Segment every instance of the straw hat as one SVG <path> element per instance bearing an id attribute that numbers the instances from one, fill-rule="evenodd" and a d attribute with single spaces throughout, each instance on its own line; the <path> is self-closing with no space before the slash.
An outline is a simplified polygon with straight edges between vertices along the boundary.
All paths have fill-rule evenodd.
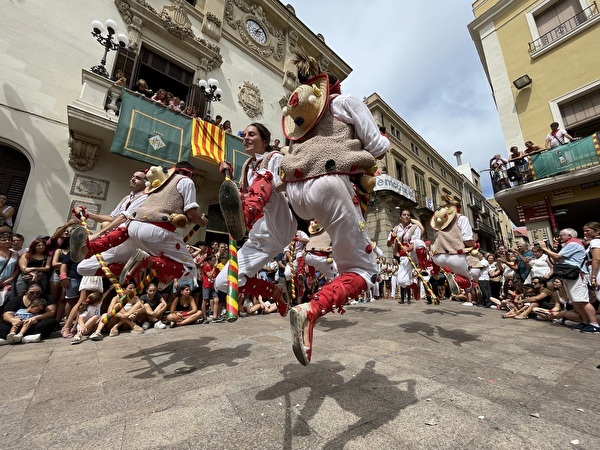
<path id="1" fill-rule="evenodd" d="M 315 220 L 312 220 L 309 225 L 309 226 L 308 230 L 310 235 L 315 235 L 323 231 L 324 229 L 322 225 Z"/>
<path id="2" fill-rule="evenodd" d="M 290 97 L 286 106 L 283 110 L 282 124 L 284 135 L 292 141 L 299 140 L 311 130 L 317 123 L 323 114 L 328 103 L 329 91 L 329 77 L 325 74 L 321 74 L 312 78 L 305 83 L 297 87 Z"/>
<path id="3" fill-rule="evenodd" d="M 430 223 L 431 227 L 437 231 L 445 230 L 452 222 L 456 216 L 457 212 L 457 207 L 452 204 L 446 204 L 448 205 L 441 206 L 437 208 L 432 217 Z"/>
<path id="4" fill-rule="evenodd" d="M 175 171 L 175 168 L 166 169 L 161 166 L 153 166 L 148 169 L 146 176 L 146 187 L 143 193 L 149 194 L 156 190 L 160 187 L 172 176 Z"/>

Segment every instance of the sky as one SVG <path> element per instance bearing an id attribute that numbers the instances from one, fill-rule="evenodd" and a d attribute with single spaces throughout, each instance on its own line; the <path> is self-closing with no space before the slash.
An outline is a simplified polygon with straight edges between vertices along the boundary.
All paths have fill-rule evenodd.
<path id="1" fill-rule="evenodd" d="M 426 2 L 406 0 L 372 0 L 368 2 L 353 0 L 283 0 L 282 4 L 292 4 L 298 18 L 316 34 L 321 32 L 327 45 L 352 68 L 352 72 L 342 84 L 342 91 L 363 98 L 375 92 L 440 154 L 455 167 L 457 159 L 452 155 L 458 150 L 462 151 L 462 163 L 470 162 L 476 172 L 489 167 L 489 160 L 496 153 L 507 154 L 498 115 L 493 100 L 492 93 L 467 26 L 474 19 L 471 0 L 430 0 Z M 488 198 L 493 196 L 488 172 L 482 172 L 481 177 L 483 193 Z"/>

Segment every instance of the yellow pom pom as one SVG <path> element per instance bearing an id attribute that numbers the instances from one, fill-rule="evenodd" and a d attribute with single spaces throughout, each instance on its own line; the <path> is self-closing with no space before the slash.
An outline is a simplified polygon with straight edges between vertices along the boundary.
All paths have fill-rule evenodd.
<path id="1" fill-rule="evenodd" d="M 152 188 L 156 188 L 160 186 L 162 181 L 157 179 L 152 182 Z"/>

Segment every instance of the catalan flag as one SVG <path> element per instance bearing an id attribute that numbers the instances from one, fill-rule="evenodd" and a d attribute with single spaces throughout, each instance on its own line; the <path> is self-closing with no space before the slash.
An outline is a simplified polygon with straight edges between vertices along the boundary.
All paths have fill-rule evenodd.
<path id="1" fill-rule="evenodd" d="M 225 160 L 225 133 L 221 128 L 203 120 L 193 119 L 191 139 L 191 147 L 192 155 L 200 158 L 204 158 L 219 163 Z"/>

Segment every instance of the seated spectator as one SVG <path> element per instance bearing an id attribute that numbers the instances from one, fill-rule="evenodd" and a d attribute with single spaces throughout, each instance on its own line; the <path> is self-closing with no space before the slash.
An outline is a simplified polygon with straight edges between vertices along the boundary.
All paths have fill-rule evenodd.
<path id="1" fill-rule="evenodd" d="M 61 330 L 61 335 L 65 338 L 72 338 L 76 332 L 77 320 L 79 314 L 78 310 L 81 304 L 85 303 L 90 295 L 95 292 L 98 292 L 102 295 L 104 291 L 103 286 L 103 278 L 99 276 L 83 276 L 79 285 L 79 300 L 71 309 L 65 321 Z M 104 300 L 104 294 L 101 299 Z"/>
<path id="2" fill-rule="evenodd" d="M 136 86 L 133 88 L 134 92 L 137 92 L 143 95 L 148 98 L 152 98 L 154 93 L 151 89 L 149 89 L 148 85 L 144 79 L 140 79 L 136 82 Z"/>
<path id="3" fill-rule="evenodd" d="M 76 328 L 76 333 L 71 340 L 71 344 L 73 345 L 81 343 L 82 337 L 90 334 L 91 330 L 95 330 L 101 318 L 101 308 L 103 297 L 102 293 L 96 291 L 91 293 L 84 302 L 79 303 L 77 310 L 78 314 Z"/>
<path id="4" fill-rule="evenodd" d="M 41 285 L 32 282 L 26 292 L 22 295 L 12 297 L 5 306 L 2 318 L 3 320 L 0 324 L 0 343 L 6 343 L 5 339 L 13 326 L 20 326 L 24 321 L 16 316 L 17 311 L 28 308 L 34 299 L 41 298 L 45 299 L 46 305 L 40 313 L 26 320 L 30 325 L 20 342 L 26 343 L 39 342 L 41 339 L 49 337 L 52 332 L 58 330 L 59 325 L 55 318 L 55 306 L 50 298 L 44 296 Z"/>
<path id="5" fill-rule="evenodd" d="M 9 232 L 0 233 L 0 307 L 6 303 L 12 296 L 14 287 L 14 283 L 18 276 L 19 270 L 19 264 L 18 266 L 19 257 L 17 253 L 10 248 L 12 240 L 12 234 Z"/>
<path id="6" fill-rule="evenodd" d="M 231 123 L 229 120 L 225 120 L 223 123 L 222 128 L 226 133 L 230 133 L 231 135 L 232 131 Z"/>
<path id="7" fill-rule="evenodd" d="M 13 216 L 15 211 L 13 207 L 6 204 L 8 200 L 7 194 L 0 193 L 0 233 L 12 232 L 13 224 Z"/>
<path id="8" fill-rule="evenodd" d="M 198 309 L 197 303 L 191 294 L 191 289 L 189 285 L 184 284 L 178 288 L 177 293 L 172 301 L 167 319 L 171 328 L 192 324 L 202 318 L 202 311 Z"/>
<path id="9" fill-rule="evenodd" d="M 40 285 L 44 293 L 47 292 L 48 284 L 48 274 L 51 269 L 51 258 L 48 253 L 45 241 L 41 239 L 35 239 L 30 245 L 28 251 L 19 258 L 19 264 L 21 271 L 16 284 L 16 296 L 23 295 L 31 283 L 36 283 Z"/>
<path id="10" fill-rule="evenodd" d="M 21 322 L 14 322 L 8 335 L 6 341 L 10 344 L 20 343 L 24 335 L 33 324 L 29 319 L 41 313 L 46 305 L 46 301 L 42 298 L 34 298 L 28 307 L 17 310 L 14 315 L 14 318 L 21 319 Z"/>
<path id="11" fill-rule="evenodd" d="M 143 328 L 135 323 L 137 316 L 142 310 L 142 305 L 137 296 L 133 295 L 135 291 L 135 285 L 129 282 L 124 288 L 125 295 L 127 296 L 126 302 L 120 310 L 115 314 L 105 323 L 101 320 L 99 321 L 95 331 L 90 336 L 90 340 L 98 341 L 103 339 L 102 331 L 105 328 L 109 329 L 109 336 L 114 337 L 120 335 L 119 327 L 125 325 L 129 327 L 134 334 L 140 334 L 144 332 Z M 114 310 L 121 301 L 119 294 L 113 297 L 108 309 L 109 313 Z"/>
<path id="12" fill-rule="evenodd" d="M 533 309 L 539 319 L 544 320 L 551 320 L 564 317 L 564 313 L 559 317 L 559 313 L 573 310 L 573 306 L 568 298 L 561 279 L 559 278 L 554 278 L 552 282 L 553 292 L 552 294 L 553 298 L 553 306 L 550 308 L 538 307 Z M 578 317 L 580 323 L 581 316 Z"/>
<path id="13" fill-rule="evenodd" d="M 528 294 L 524 294 L 524 307 L 517 311 L 514 317 L 516 319 L 528 319 L 530 314 L 537 308 L 551 309 L 554 305 L 554 301 L 552 291 L 547 288 L 547 280 L 540 277 L 534 277 L 532 280 L 532 291 Z M 530 285 L 524 285 L 525 287 Z"/>
<path id="14" fill-rule="evenodd" d="M 525 143 L 525 147 L 524 154 L 526 155 L 530 155 L 536 153 L 537 153 L 543 150 L 540 146 L 536 145 L 531 141 L 526 141 Z"/>
<path id="15" fill-rule="evenodd" d="M 167 99 L 167 93 L 165 89 L 160 88 L 152 97 L 151 99 L 157 102 L 166 106 L 168 106 Z"/>
<path id="16" fill-rule="evenodd" d="M 146 289 L 146 293 L 140 297 L 144 309 L 141 313 L 143 321 L 142 328 L 146 329 L 152 326 L 157 329 L 164 329 L 168 327 L 161 321 L 163 314 L 167 308 L 166 300 L 158 293 L 156 284 L 150 283 Z"/>

